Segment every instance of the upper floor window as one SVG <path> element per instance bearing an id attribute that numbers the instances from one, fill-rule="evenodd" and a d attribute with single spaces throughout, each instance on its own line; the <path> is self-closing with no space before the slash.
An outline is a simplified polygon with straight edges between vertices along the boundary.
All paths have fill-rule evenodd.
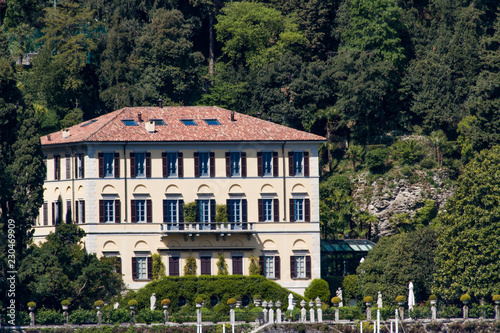
<path id="1" fill-rule="evenodd" d="M 226 155 L 226 177 L 236 177 L 240 176 L 242 177 L 246 177 L 246 152 L 226 152 L 225 157 Z"/>
<path id="2" fill-rule="evenodd" d="M 227 199 L 227 207 L 228 219 L 231 224 L 231 229 L 234 230 L 242 230 L 240 229 L 247 230 L 247 199 Z"/>
<path id="3" fill-rule="evenodd" d="M 183 177 L 183 153 L 177 152 L 163 152 L 162 155 L 163 177 L 179 177 L 179 178 Z"/>
<path id="4" fill-rule="evenodd" d="M 258 176 L 271 176 L 278 177 L 278 152 L 257 152 L 258 164 Z"/>
<path id="5" fill-rule="evenodd" d="M 293 152 L 289 152 L 289 176 L 300 176 L 309 177 L 309 152 L 295 151 Z"/>
<path id="6" fill-rule="evenodd" d="M 71 156 L 70 154 L 66 154 L 65 157 L 66 175 L 66 179 L 71 179 L 71 166 L 70 162 L 71 160 Z"/>
<path id="7" fill-rule="evenodd" d="M 196 220 L 200 223 L 200 227 L 202 230 L 215 229 L 215 221 L 216 207 L 216 203 L 214 199 L 204 199 L 202 200 L 196 200 L 197 206 L 197 213 Z"/>
<path id="8" fill-rule="evenodd" d="M 133 257 L 132 260 L 132 278 L 135 280 L 148 280 L 152 279 L 152 257 L 145 257 L 141 256 L 141 257 L 137 256 L 139 257 Z"/>
<path id="9" fill-rule="evenodd" d="M 163 200 L 163 222 L 168 224 L 167 226 L 168 230 L 184 230 L 184 211 L 183 206 L 184 200 L 170 200 L 166 199 L 168 200 Z"/>
<path id="10" fill-rule="evenodd" d="M 43 224 L 44 226 L 48 225 L 48 204 L 49 203 L 45 202 L 43 204 Z"/>
<path id="11" fill-rule="evenodd" d="M 76 222 L 77 224 L 81 224 L 85 223 L 85 201 L 83 200 L 78 200 L 76 201 L 75 202 L 75 206 Z"/>
<path id="12" fill-rule="evenodd" d="M 300 222 L 310 222 L 310 199 L 304 199 L 300 198 L 300 199 L 295 198 L 295 199 L 291 198 L 293 199 L 290 199 L 290 221 L 293 222 L 295 221 Z"/>
<path id="13" fill-rule="evenodd" d="M 53 202 L 52 203 L 52 225 L 58 225 L 61 223 L 62 211 L 62 206 L 60 201 L 58 200 Z"/>
<path id="14" fill-rule="evenodd" d="M 75 177 L 78 179 L 83 179 L 84 177 L 84 154 L 76 154 L 75 157 Z"/>
<path id="15" fill-rule="evenodd" d="M 194 152 L 195 173 L 195 177 L 215 177 L 215 157 L 213 152 Z"/>
<path id="16" fill-rule="evenodd" d="M 147 152 L 140 152 L 138 153 L 130 153 L 130 160 L 131 176 L 132 178 L 137 177 L 144 177 L 151 178 L 151 154 Z"/>
<path id="17" fill-rule="evenodd" d="M 98 153 L 99 163 L 99 177 L 103 178 L 104 177 L 112 177 L 119 178 L 120 174 L 119 153 L 109 152 L 104 153 Z"/>
<path id="18" fill-rule="evenodd" d="M 61 162 L 60 157 L 59 155 L 55 155 L 53 156 L 54 164 L 54 180 L 60 180 L 61 178 Z"/>
<path id="19" fill-rule="evenodd" d="M 290 257 L 290 263 L 291 277 L 292 279 L 299 278 L 305 278 L 310 279 L 311 277 L 311 257 L 307 255 L 296 255 Z"/>
<path id="20" fill-rule="evenodd" d="M 120 223 L 121 219 L 121 205 L 120 200 L 116 199 L 107 199 L 103 200 L 99 200 L 99 223 Z"/>
<path id="21" fill-rule="evenodd" d="M 43 158 L 43 162 L 45 166 L 45 178 L 43 179 L 47 180 L 47 155 L 44 155 Z"/>
<path id="22" fill-rule="evenodd" d="M 145 223 L 143 222 L 152 223 L 152 200 L 131 200 L 131 222 L 134 223 Z"/>
<path id="23" fill-rule="evenodd" d="M 279 222 L 279 200 L 277 199 L 259 199 L 258 204 L 259 222 L 269 222 L 273 221 L 275 222 Z"/>

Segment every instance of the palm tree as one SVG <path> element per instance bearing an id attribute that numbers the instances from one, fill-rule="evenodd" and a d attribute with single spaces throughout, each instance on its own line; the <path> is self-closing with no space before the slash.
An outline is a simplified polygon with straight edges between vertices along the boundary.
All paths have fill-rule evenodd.
<path id="1" fill-rule="evenodd" d="M 442 153 L 443 148 L 447 145 L 447 139 L 446 135 L 442 130 L 438 130 L 431 133 L 428 138 L 430 142 L 434 149 L 434 154 L 439 167 L 440 168 L 441 168 L 443 160 L 443 151 Z"/>
<path id="2" fill-rule="evenodd" d="M 362 161 L 362 158 L 364 154 L 364 149 L 362 146 L 358 145 L 350 145 L 347 151 L 347 154 L 351 162 L 353 169 L 353 171 L 356 171 L 356 163 Z"/>

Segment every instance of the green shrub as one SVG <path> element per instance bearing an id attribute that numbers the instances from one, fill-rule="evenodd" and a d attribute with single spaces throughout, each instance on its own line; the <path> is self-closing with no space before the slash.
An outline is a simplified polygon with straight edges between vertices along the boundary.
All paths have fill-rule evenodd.
<path id="1" fill-rule="evenodd" d="M 131 307 L 132 306 L 136 306 L 136 307 L 138 306 L 138 302 L 134 299 L 130 300 L 129 300 L 127 304 Z"/>
<path id="2" fill-rule="evenodd" d="M 28 307 L 32 307 L 35 308 L 36 307 L 36 303 L 32 301 L 28 302 L 27 305 Z"/>
<path id="3" fill-rule="evenodd" d="M 395 300 L 399 303 L 400 302 L 405 302 L 406 300 L 405 296 L 401 295 L 398 295 Z"/>
<path id="4" fill-rule="evenodd" d="M 65 320 L 63 314 L 55 310 L 50 310 L 42 308 L 37 312 L 36 317 L 36 323 L 40 325 L 58 325 L 63 324 Z"/>
<path id="5" fill-rule="evenodd" d="M 455 306 L 446 306 L 441 309 L 441 310 L 438 317 L 443 318 L 457 318 L 462 317 L 462 309 Z"/>
<path id="6" fill-rule="evenodd" d="M 142 310 L 138 311 L 137 318 L 137 322 L 142 323 L 150 324 L 153 323 L 163 323 L 164 321 L 163 313 L 160 311 L 152 311 L 149 309 L 140 309 Z"/>
<path id="7" fill-rule="evenodd" d="M 433 294 L 432 294 L 429 296 L 429 300 L 437 300 L 437 296 Z"/>
<path id="8" fill-rule="evenodd" d="M 198 222 L 196 220 L 196 211 L 197 207 L 196 202 L 191 202 L 189 203 L 184 204 L 183 209 L 184 207 L 184 221 L 190 223 Z"/>
<path id="9" fill-rule="evenodd" d="M 344 293 L 343 298 L 344 296 L 344 299 L 348 300 L 352 298 L 357 298 L 360 293 L 360 289 L 359 287 L 357 275 L 348 275 L 344 277 L 342 284 L 342 289 Z"/>
<path id="10" fill-rule="evenodd" d="M 412 165 L 421 160 L 424 155 L 422 144 L 418 141 L 409 139 L 410 140 L 400 140 L 394 143 L 391 147 L 392 153 L 394 157 L 398 160 L 400 164 L 407 164 Z"/>
<path id="11" fill-rule="evenodd" d="M 492 300 L 493 301 L 495 302 L 500 301 L 500 295 L 496 294 L 497 295 L 493 295 Z"/>
<path id="12" fill-rule="evenodd" d="M 373 297 L 369 296 L 365 296 L 367 297 L 364 297 L 364 302 L 367 303 L 372 303 L 374 301 Z"/>
<path id="13" fill-rule="evenodd" d="M 165 276 L 165 266 L 159 253 L 154 253 L 152 256 L 152 276 L 153 280 L 156 280 L 163 276 Z"/>
<path id="14" fill-rule="evenodd" d="M 97 323 L 97 316 L 95 312 L 95 311 L 83 309 L 78 308 L 80 309 L 74 309 L 76 310 L 70 312 L 68 318 L 70 324 L 78 325 L 87 324 L 93 324 Z"/>
<path id="15" fill-rule="evenodd" d="M 428 169 L 432 169 L 436 167 L 436 163 L 434 159 L 430 158 L 425 158 L 420 162 L 420 166 L 423 168 Z"/>
<path id="16" fill-rule="evenodd" d="M 230 298 L 227 300 L 227 304 L 229 305 L 236 304 L 237 300 L 234 298 Z"/>
<path id="17" fill-rule="evenodd" d="M 254 296 L 253 294 L 253 299 L 256 300 L 261 300 L 262 298 L 260 294 L 255 294 Z"/>
<path id="18" fill-rule="evenodd" d="M 227 206 L 224 204 L 217 204 L 216 207 L 216 212 L 215 221 L 219 223 L 226 222 L 228 222 Z"/>
<path id="19" fill-rule="evenodd" d="M 227 263 L 226 262 L 223 254 L 219 252 L 218 256 L 218 260 L 216 264 L 217 266 L 217 275 L 229 275 Z"/>
<path id="20" fill-rule="evenodd" d="M 69 300 L 66 300 L 66 299 L 60 302 L 62 303 L 59 303 L 63 306 L 69 306 L 70 304 Z"/>
<path id="21" fill-rule="evenodd" d="M 103 321 L 108 324 L 114 324 L 127 323 L 131 321 L 131 315 L 129 310 L 125 309 L 110 309 L 106 311 L 104 311 Z"/>
<path id="22" fill-rule="evenodd" d="M 104 302 L 102 300 L 98 300 L 94 302 L 94 306 L 98 306 L 100 307 L 104 306 Z"/>
<path id="23" fill-rule="evenodd" d="M 314 300 L 318 297 L 320 298 L 322 302 L 327 303 L 330 297 L 330 291 L 328 283 L 325 280 L 321 279 L 313 279 L 305 290 L 305 291 L 304 295 L 306 299 Z"/>
<path id="24" fill-rule="evenodd" d="M 370 170 L 374 172 L 378 172 L 382 170 L 382 169 L 385 165 L 385 163 L 388 159 L 389 155 L 389 150 L 386 148 L 377 148 L 367 152 L 365 157 L 366 165 Z"/>
<path id="25" fill-rule="evenodd" d="M 195 276 L 196 274 L 197 267 L 196 260 L 194 257 L 190 256 L 191 257 L 186 258 L 186 263 L 184 267 L 184 275 L 187 276 Z"/>
<path id="26" fill-rule="evenodd" d="M 163 306 L 168 305 L 172 304 L 171 303 L 170 299 L 166 298 L 164 299 L 162 299 L 161 304 Z"/>
<path id="27" fill-rule="evenodd" d="M 198 304 L 202 304 L 204 300 L 202 297 L 198 296 L 197 298 L 196 296 L 195 303 Z"/>
<path id="28" fill-rule="evenodd" d="M 460 301 L 462 302 L 466 302 L 471 300 L 471 298 L 468 294 L 464 294 L 460 297 Z"/>
<path id="29" fill-rule="evenodd" d="M 261 275 L 261 268 L 259 262 L 259 258 L 255 256 L 251 256 L 250 258 L 249 256 L 250 262 L 249 270 L 250 274 L 251 275 Z"/>

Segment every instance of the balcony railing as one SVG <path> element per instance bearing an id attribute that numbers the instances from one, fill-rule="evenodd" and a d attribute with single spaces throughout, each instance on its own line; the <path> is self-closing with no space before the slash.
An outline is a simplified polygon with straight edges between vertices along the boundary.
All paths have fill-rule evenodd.
<path id="1" fill-rule="evenodd" d="M 161 231 L 168 233 L 229 233 L 249 233 L 253 232 L 253 223 L 247 222 L 243 223 L 225 222 L 227 223 L 213 222 L 206 223 L 204 222 L 185 222 L 181 223 L 165 223 L 161 225 Z"/>

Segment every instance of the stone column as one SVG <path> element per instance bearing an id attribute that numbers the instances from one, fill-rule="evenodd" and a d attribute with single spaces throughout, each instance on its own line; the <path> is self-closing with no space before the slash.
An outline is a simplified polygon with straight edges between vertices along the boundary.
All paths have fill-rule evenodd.
<path id="1" fill-rule="evenodd" d="M 367 305 L 366 312 L 366 319 L 367 321 L 371 321 L 371 303 L 367 302 L 366 305 Z"/>
<path id="2" fill-rule="evenodd" d="M 463 310 L 463 320 L 467 320 L 468 318 L 468 306 L 465 304 L 464 303 Z"/>
<path id="3" fill-rule="evenodd" d="M 318 297 L 314 300 L 316 301 L 317 311 L 317 320 L 320 324 L 321 323 L 323 322 L 322 313 L 322 308 L 321 310 L 322 303 L 319 297 Z"/>
<path id="4" fill-rule="evenodd" d="M 278 300 L 276 303 L 277 310 L 276 311 L 276 322 L 278 323 L 282 323 L 282 314 L 281 307 L 282 303 Z"/>
<path id="5" fill-rule="evenodd" d="M 308 305 L 309 305 L 310 309 L 310 322 L 313 323 L 315 322 L 315 315 L 314 306 L 314 302 L 311 300 Z"/>
<path id="6" fill-rule="evenodd" d="M 34 312 L 32 308 L 30 308 L 30 326 L 34 326 L 35 324 L 35 316 Z"/>
<path id="7" fill-rule="evenodd" d="M 337 305 L 335 308 L 335 322 L 339 322 L 339 308 Z"/>
<path id="8" fill-rule="evenodd" d="M 135 314 L 135 310 L 134 312 L 135 307 L 131 307 L 131 325 L 135 325 L 136 321 Z"/>
<path id="9" fill-rule="evenodd" d="M 164 310 L 163 312 L 164 316 L 164 320 L 165 326 L 168 322 L 169 318 L 168 305 L 164 305 L 163 308 L 164 306 Z"/>
<path id="10" fill-rule="evenodd" d="M 273 308 L 274 304 L 272 300 L 268 303 L 269 311 L 268 313 L 269 317 L 269 321 L 270 323 L 274 323 L 274 312 Z"/>
<path id="11" fill-rule="evenodd" d="M 306 303 L 305 300 L 302 300 L 300 304 L 302 308 L 301 311 L 301 322 L 303 323 L 307 322 L 306 321 L 307 312 L 305 308 Z"/>
<path id="12" fill-rule="evenodd" d="M 268 321 L 268 313 L 267 308 L 266 310 L 268 304 L 267 301 L 264 300 L 262 304 L 263 311 L 264 323 L 267 323 Z"/>
<path id="13" fill-rule="evenodd" d="M 495 320 L 500 320 L 500 305 L 496 304 L 498 305 L 495 305 Z"/>
<path id="14" fill-rule="evenodd" d="M 202 317 L 201 308 L 201 304 L 197 304 L 196 307 L 197 305 L 197 333 L 202 333 Z"/>
<path id="15" fill-rule="evenodd" d="M 99 326 L 103 325 L 102 324 L 102 316 L 101 307 L 97 307 L 98 312 L 97 310 L 98 327 Z"/>
<path id="16" fill-rule="evenodd" d="M 402 321 L 404 320 L 404 310 L 403 306 L 399 306 L 399 316 Z"/>

